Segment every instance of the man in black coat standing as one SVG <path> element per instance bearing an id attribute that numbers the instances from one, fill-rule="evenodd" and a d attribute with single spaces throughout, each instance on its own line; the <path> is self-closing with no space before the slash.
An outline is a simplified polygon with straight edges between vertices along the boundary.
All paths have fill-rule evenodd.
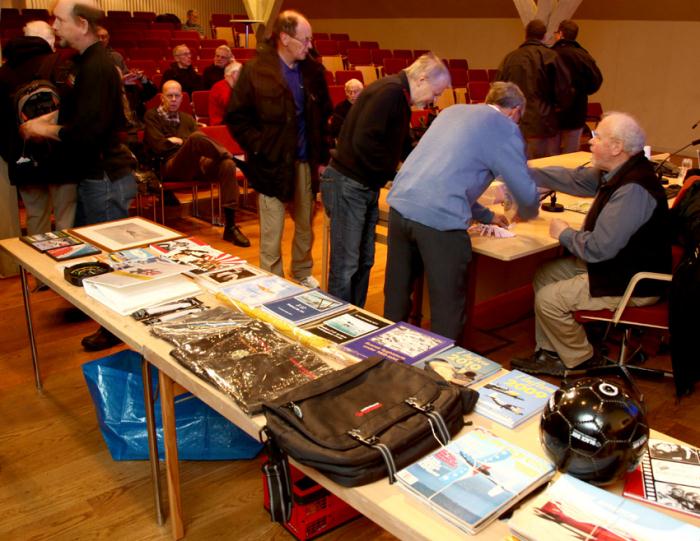
<path id="1" fill-rule="evenodd" d="M 552 47 L 559 55 L 568 69 L 571 77 L 574 94 L 571 105 L 558 113 L 560 146 L 561 153 L 571 153 L 579 150 L 581 136 L 587 113 L 588 96 L 598 91 L 603 81 L 603 77 L 595 61 L 588 51 L 576 41 L 579 29 L 578 25 L 573 20 L 564 20 L 560 24 L 555 36 L 557 40 Z"/>
<path id="2" fill-rule="evenodd" d="M 313 237 L 311 224 L 320 170 L 328 160 L 328 119 L 333 109 L 325 79 L 323 65 L 308 56 L 312 38 L 311 24 L 300 13 L 289 10 L 281 12 L 274 24 L 270 40 L 259 47 L 257 56 L 245 64 L 233 92 L 225 122 L 247 154 L 246 173 L 254 189 L 259 192 L 260 242 L 260 267 L 280 276 L 284 276 L 281 248 L 284 227 L 285 209 L 288 203 L 295 224 L 291 270 L 292 278 L 309 287 L 316 287 L 318 283 L 312 275 L 313 262 L 311 252 Z"/>

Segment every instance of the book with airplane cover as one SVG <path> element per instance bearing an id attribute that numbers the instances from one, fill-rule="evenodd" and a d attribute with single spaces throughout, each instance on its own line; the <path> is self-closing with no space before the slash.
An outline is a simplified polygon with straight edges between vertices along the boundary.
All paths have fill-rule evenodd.
<path id="1" fill-rule="evenodd" d="M 54 259 L 58 261 L 63 261 L 87 256 L 101 253 L 100 249 L 90 244 L 84 243 L 67 246 L 57 247 L 47 250 L 45 253 L 49 255 Z"/>
<path id="2" fill-rule="evenodd" d="M 246 263 L 241 263 L 232 266 L 206 273 L 197 275 L 198 281 L 205 287 L 210 290 L 219 291 L 230 285 L 261 276 L 267 276 L 269 273 L 257 267 Z"/>
<path id="3" fill-rule="evenodd" d="M 342 346 L 344 350 L 362 359 L 374 356 L 382 356 L 388 359 L 408 364 L 412 364 L 422 359 L 454 345 L 454 341 L 404 322 L 398 322 L 346 343 Z"/>
<path id="4" fill-rule="evenodd" d="M 627 475 L 623 492 L 625 496 L 670 509 L 696 517 L 700 517 L 700 450 L 694 447 L 666 440 L 652 439 L 648 441 L 648 446 L 638 467 Z"/>
<path id="5" fill-rule="evenodd" d="M 513 505 L 553 476 L 556 470 L 551 462 L 477 427 L 397 473 L 397 479 L 401 487 L 406 489 L 456 526 L 471 534 L 477 533 Z"/>
<path id="6" fill-rule="evenodd" d="M 348 302 L 332 296 L 318 289 L 314 289 L 305 291 L 286 298 L 268 302 L 263 304 L 263 309 L 295 325 L 300 325 L 338 312 L 345 309 L 349 306 Z"/>
<path id="7" fill-rule="evenodd" d="M 20 239 L 42 253 L 52 249 L 83 244 L 85 242 L 72 236 L 65 231 L 53 231 L 51 232 L 41 233 L 32 235 L 22 236 Z"/>
<path id="8" fill-rule="evenodd" d="M 584 540 L 599 541 L 697 541 L 700 537 L 700 529 L 694 526 L 621 497 L 611 492 L 577 479 L 564 473 L 544 491 L 516 511 L 508 523 L 511 532 L 519 539 L 527 541 L 580 541 Z"/>
<path id="9" fill-rule="evenodd" d="M 387 326 L 392 323 L 373 314 L 353 307 L 350 311 L 340 314 L 333 315 L 319 322 L 315 322 L 306 328 L 309 332 L 326 339 L 336 344 L 342 344 L 373 332 Z"/>
<path id="10" fill-rule="evenodd" d="M 115 262 L 115 271 L 83 279 L 83 286 L 87 294 L 121 315 L 129 315 L 137 310 L 174 300 L 199 294 L 201 290 L 194 281 L 182 275 L 188 267 L 156 258 L 119 264 Z"/>
<path id="11" fill-rule="evenodd" d="M 513 370 L 485 384 L 477 389 L 480 396 L 474 411 L 507 427 L 514 428 L 533 416 L 540 413 L 550 396 L 558 387 L 540 379 L 517 370 Z"/>
<path id="12" fill-rule="evenodd" d="M 285 298 L 308 290 L 304 287 L 293 283 L 276 275 L 266 274 L 266 275 L 246 280 L 240 283 L 235 283 L 227 286 L 220 291 L 234 301 L 238 301 L 250 306 L 258 306 L 264 303 L 271 301 Z"/>
<path id="13" fill-rule="evenodd" d="M 187 273 L 195 277 L 199 275 L 227 269 L 245 262 L 245 260 L 233 255 L 220 251 L 193 236 L 188 238 L 178 239 L 151 244 L 150 248 L 154 250 L 172 262 L 191 266 Z"/>
<path id="14" fill-rule="evenodd" d="M 502 368 L 500 364 L 461 347 L 455 346 L 416 363 L 416 367 L 429 369 L 434 371 L 451 383 L 463 386 L 468 386 L 494 374 Z"/>

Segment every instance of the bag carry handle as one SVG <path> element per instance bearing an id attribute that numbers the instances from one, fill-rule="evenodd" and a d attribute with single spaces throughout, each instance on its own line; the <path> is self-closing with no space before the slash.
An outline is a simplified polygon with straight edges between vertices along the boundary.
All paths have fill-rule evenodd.
<path id="1" fill-rule="evenodd" d="M 267 462 L 261 467 L 267 486 L 269 497 L 271 520 L 283 524 L 287 523 L 291 518 L 292 507 L 293 503 L 291 490 L 288 460 L 286 455 L 274 441 L 272 431 L 266 425 L 259 430 L 259 440 L 264 446 L 264 451 L 267 457 Z"/>
<path id="2" fill-rule="evenodd" d="M 427 417 L 433 435 L 440 446 L 445 446 L 450 442 L 451 438 L 449 431 L 443 418 L 440 413 L 435 410 L 432 404 L 428 404 L 421 406 L 416 397 L 410 397 L 404 400 L 405 403 Z"/>
<path id="3" fill-rule="evenodd" d="M 348 435 L 357 441 L 380 452 L 387 468 L 389 480 L 389 484 L 393 484 L 396 480 L 397 467 L 390 450 L 386 445 L 381 443 L 377 437 L 373 436 L 369 438 L 365 438 L 356 428 L 352 430 L 348 431 Z"/>

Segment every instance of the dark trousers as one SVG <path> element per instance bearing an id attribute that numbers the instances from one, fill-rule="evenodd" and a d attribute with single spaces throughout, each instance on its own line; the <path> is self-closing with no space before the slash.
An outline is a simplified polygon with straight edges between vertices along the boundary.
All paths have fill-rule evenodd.
<path id="1" fill-rule="evenodd" d="M 407 320 L 411 309 L 411 294 L 414 282 L 420 275 L 425 274 L 427 279 L 431 313 L 431 330 L 443 336 L 457 340 L 461 337 L 465 322 L 465 305 L 467 290 L 467 270 L 472 254 L 470 238 L 465 230 L 440 231 L 405 218 L 392 207 L 389 217 L 388 250 L 384 290 L 385 294 L 384 317 L 394 321 Z"/>
<path id="2" fill-rule="evenodd" d="M 196 132 L 184 141 L 180 149 L 164 164 L 162 172 L 164 182 L 190 182 L 194 180 L 201 180 L 220 184 L 221 188 L 222 206 L 229 208 L 235 208 L 238 202 L 239 192 L 238 184 L 236 180 L 236 168 L 230 153 L 221 145 L 202 133 Z M 204 169 L 200 166 L 200 158 L 207 158 Z"/>

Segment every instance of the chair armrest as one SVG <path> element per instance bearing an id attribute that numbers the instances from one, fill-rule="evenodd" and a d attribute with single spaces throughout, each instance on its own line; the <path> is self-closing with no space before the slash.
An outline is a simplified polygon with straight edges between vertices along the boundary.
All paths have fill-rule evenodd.
<path id="1" fill-rule="evenodd" d="M 638 283 L 642 280 L 647 279 L 670 282 L 673 279 L 671 274 L 648 272 L 638 272 L 631 279 L 622 297 L 613 317 L 613 324 L 617 324 L 621 318 L 622 314 L 626 308 Z"/>

